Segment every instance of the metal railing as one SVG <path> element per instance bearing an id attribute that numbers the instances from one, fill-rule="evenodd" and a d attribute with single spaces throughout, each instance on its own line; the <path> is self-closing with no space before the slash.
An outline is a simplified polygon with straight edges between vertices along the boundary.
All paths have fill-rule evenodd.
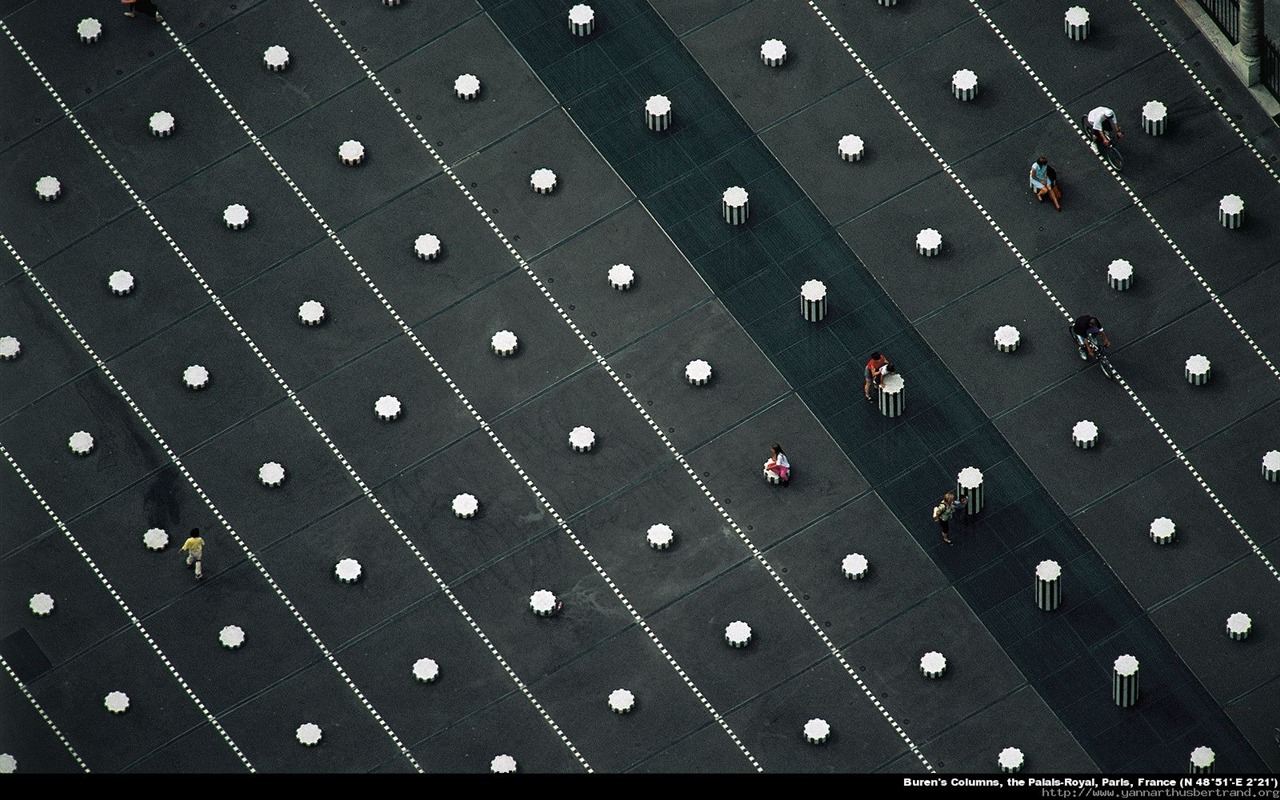
<path id="1" fill-rule="evenodd" d="M 1265 37 L 1261 51 L 1261 82 L 1277 100 L 1280 100 L 1280 42 Z"/>
<path id="2" fill-rule="evenodd" d="M 1227 37 L 1232 44 L 1239 44 L 1239 0 L 1198 0 L 1198 2 Z"/>

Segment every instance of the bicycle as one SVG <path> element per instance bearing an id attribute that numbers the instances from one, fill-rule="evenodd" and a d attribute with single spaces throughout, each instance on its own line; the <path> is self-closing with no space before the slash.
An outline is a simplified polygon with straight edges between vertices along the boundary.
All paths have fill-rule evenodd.
<path id="1" fill-rule="evenodd" d="M 1100 369 L 1106 378 L 1110 380 L 1115 380 L 1117 374 L 1115 369 L 1109 360 L 1109 348 L 1094 334 L 1089 334 L 1085 337 L 1088 347 L 1080 343 L 1080 338 L 1075 332 L 1072 326 L 1069 326 L 1069 332 L 1079 351 L 1086 354 L 1086 361 L 1090 357 L 1098 363 Z"/>
<path id="2" fill-rule="evenodd" d="M 1098 143 L 1094 136 L 1094 132 L 1086 117 L 1081 117 L 1081 124 L 1090 141 L 1098 147 L 1100 153 L 1117 172 L 1122 171 L 1124 163 L 1124 157 L 1114 143 L 1119 137 L 1114 134 L 1108 136 L 1104 133 L 1102 137 L 1103 143 Z"/>

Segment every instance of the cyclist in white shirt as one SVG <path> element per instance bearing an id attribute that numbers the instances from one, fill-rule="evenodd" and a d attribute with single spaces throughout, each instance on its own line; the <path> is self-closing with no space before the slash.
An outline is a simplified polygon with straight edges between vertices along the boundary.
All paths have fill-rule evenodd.
<path id="1" fill-rule="evenodd" d="M 1124 137 L 1114 109 L 1104 106 L 1098 106 L 1089 112 L 1083 121 L 1086 130 L 1090 136 L 1093 143 L 1095 152 L 1099 152 L 1098 145 L 1109 145 L 1113 136 L 1116 140 Z"/>

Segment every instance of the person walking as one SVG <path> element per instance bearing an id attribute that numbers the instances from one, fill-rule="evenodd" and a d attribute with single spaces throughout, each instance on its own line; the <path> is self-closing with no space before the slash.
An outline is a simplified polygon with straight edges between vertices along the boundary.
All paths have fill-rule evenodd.
<path id="1" fill-rule="evenodd" d="M 1048 196 L 1058 212 L 1062 210 L 1060 203 L 1061 191 L 1058 184 L 1055 170 L 1049 165 L 1047 157 L 1041 155 L 1031 165 L 1029 180 L 1031 189 L 1035 191 L 1038 201 L 1042 203 L 1045 197 Z"/>
<path id="2" fill-rule="evenodd" d="M 957 511 L 963 514 L 967 506 L 967 497 L 956 498 L 955 493 L 950 491 L 945 493 L 943 500 L 933 509 L 933 520 L 938 523 L 941 530 L 941 537 L 943 542 L 949 545 L 955 544 L 949 534 L 949 523 Z"/>
<path id="3" fill-rule="evenodd" d="M 764 470 L 766 475 L 770 473 L 777 476 L 783 486 L 788 485 L 790 468 L 789 460 L 784 452 L 778 443 L 773 443 L 770 447 L 771 455 L 764 465 Z"/>
<path id="4" fill-rule="evenodd" d="M 187 567 L 194 565 L 196 581 L 202 579 L 202 555 L 205 542 L 201 536 L 199 528 L 193 528 L 188 538 L 181 547 L 181 551 L 187 553 L 186 562 Z"/>
<path id="5" fill-rule="evenodd" d="M 125 7 L 124 16 L 130 18 L 135 18 L 138 13 L 151 17 L 155 21 L 159 23 L 165 20 L 152 0 L 120 0 Z"/>
<path id="6" fill-rule="evenodd" d="M 873 399 L 870 392 L 873 385 L 879 390 L 885 375 L 895 370 L 892 364 L 884 355 L 877 351 L 872 353 L 864 368 L 864 397 L 869 403 Z"/>

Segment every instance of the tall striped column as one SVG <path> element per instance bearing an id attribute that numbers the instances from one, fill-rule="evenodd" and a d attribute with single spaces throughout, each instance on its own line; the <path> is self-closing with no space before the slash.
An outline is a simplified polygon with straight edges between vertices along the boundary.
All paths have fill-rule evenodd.
<path id="1" fill-rule="evenodd" d="M 1061 600 L 1061 581 L 1062 571 L 1060 565 L 1054 560 L 1045 560 L 1039 563 L 1035 571 L 1035 596 L 1037 606 L 1044 611 L 1052 611 L 1059 607 Z"/>
<path id="2" fill-rule="evenodd" d="M 967 509 L 967 514 L 976 514 L 983 508 L 983 474 L 977 467 L 966 467 L 958 473 L 956 491 L 957 497 L 968 498 Z"/>
<path id="3" fill-rule="evenodd" d="M 1193 774 L 1208 773 L 1214 772 L 1215 753 L 1212 749 L 1206 746 L 1198 746 L 1190 753 L 1189 772 Z"/>
<path id="4" fill-rule="evenodd" d="M 731 186 L 722 193 L 722 213 L 726 222 L 733 225 L 739 225 L 745 223 L 749 215 L 749 194 L 744 188 L 737 186 Z"/>
<path id="5" fill-rule="evenodd" d="M 882 414 L 888 417 L 895 417 L 901 415 L 905 409 L 905 381 L 899 373 L 890 373 L 885 375 L 882 381 L 879 394 L 879 407 Z"/>
<path id="6" fill-rule="evenodd" d="M 804 319 L 811 322 L 821 321 L 827 313 L 827 290 L 825 285 L 821 280 L 811 279 L 803 284 L 801 288 L 801 311 Z"/>
<path id="7" fill-rule="evenodd" d="M 1113 666 L 1113 700 L 1120 707 L 1130 707 L 1137 703 L 1139 692 L 1139 662 L 1137 658 L 1126 653 L 1116 659 Z"/>

